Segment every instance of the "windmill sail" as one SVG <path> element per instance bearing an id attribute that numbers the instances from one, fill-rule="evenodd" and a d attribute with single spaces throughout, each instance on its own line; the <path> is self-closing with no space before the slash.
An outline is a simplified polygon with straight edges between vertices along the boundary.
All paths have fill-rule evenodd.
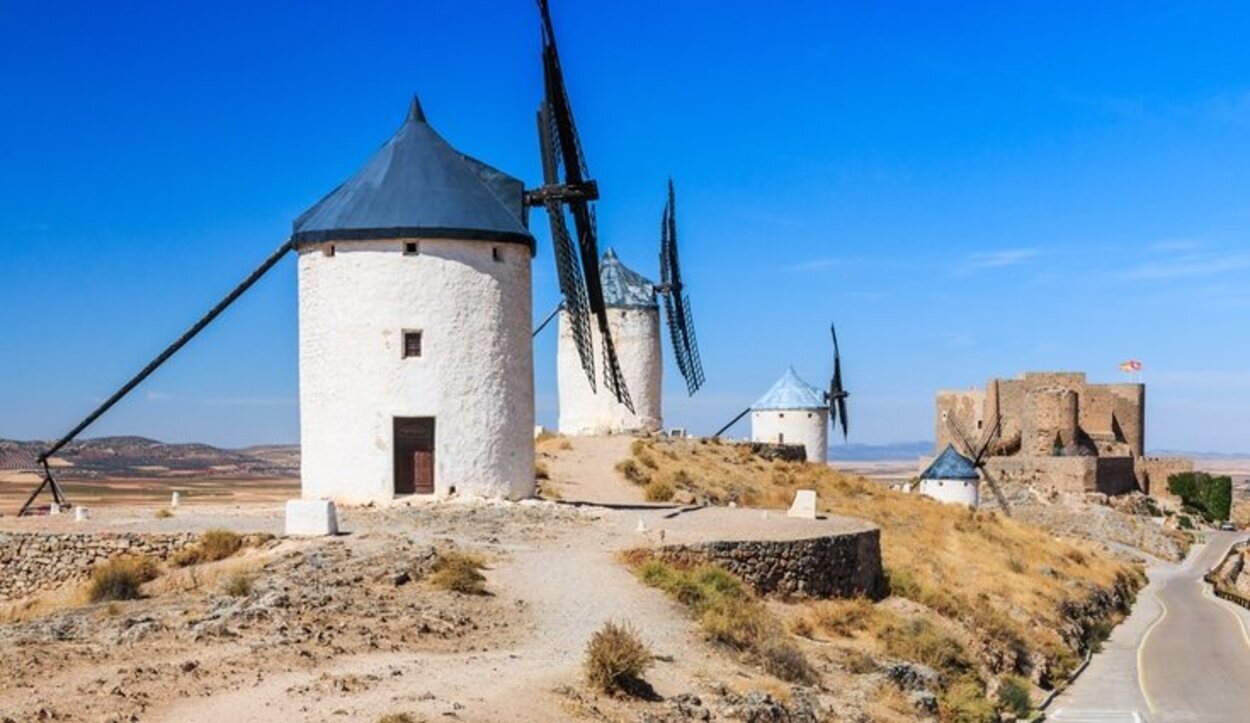
<path id="1" fill-rule="evenodd" d="M 689 394 L 693 395 L 704 383 L 705 377 L 695 335 L 690 301 L 684 290 L 681 274 L 678 250 L 674 187 L 671 178 L 668 183 L 668 198 L 663 212 L 661 224 L 661 288 L 664 293 L 664 306 L 674 354 L 679 370 L 686 382 Z"/>

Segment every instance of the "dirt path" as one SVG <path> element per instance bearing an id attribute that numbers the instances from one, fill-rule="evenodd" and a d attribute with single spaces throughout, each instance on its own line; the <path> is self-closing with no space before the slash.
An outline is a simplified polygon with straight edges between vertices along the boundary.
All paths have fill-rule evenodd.
<path id="1" fill-rule="evenodd" d="M 630 457 L 630 448 L 634 438 L 623 436 L 573 437 L 562 438 L 554 444 L 560 445 L 557 451 L 544 455 L 544 460 L 549 468 L 552 483 L 566 501 L 602 504 L 635 504 L 644 502 L 644 496 L 641 488 L 625 480 L 614 468 L 617 463 Z"/>

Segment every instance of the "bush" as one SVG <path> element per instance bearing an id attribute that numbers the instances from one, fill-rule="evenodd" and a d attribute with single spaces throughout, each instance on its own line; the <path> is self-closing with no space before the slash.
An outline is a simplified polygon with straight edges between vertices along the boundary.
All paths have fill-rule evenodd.
<path id="1" fill-rule="evenodd" d="M 632 693 L 644 687 L 643 675 L 653 662 L 653 656 L 631 625 L 608 622 L 589 641 L 584 665 L 587 679 L 591 686 L 604 693 Z"/>
<path id="2" fill-rule="evenodd" d="M 1229 519 L 1232 505 L 1232 477 L 1224 476 L 1215 477 L 1203 472 L 1188 472 L 1168 476 L 1168 488 L 1171 493 L 1179 497 L 1184 505 L 1197 511 L 1208 521 L 1223 521 Z"/>
<path id="3" fill-rule="evenodd" d="M 480 571 L 486 566 L 479 556 L 456 551 L 441 553 L 431 578 L 432 583 L 442 589 L 462 594 L 481 595 L 486 593 L 485 578 Z"/>
<path id="4" fill-rule="evenodd" d="M 653 479 L 644 486 L 644 496 L 647 501 L 656 502 L 666 502 L 672 500 L 675 494 L 674 488 L 668 483 L 658 479 Z"/>
<path id="5" fill-rule="evenodd" d="M 136 556 L 121 556 L 113 559 L 95 568 L 92 573 L 88 592 L 91 602 L 134 600 L 140 597 L 140 588 L 142 584 L 156 578 L 158 574 L 156 563 L 151 558 Z"/>
<path id="6" fill-rule="evenodd" d="M 243 545 L 243 539 L 237 534 L 231 531 L 220 529 L 215 529 L 204 532 L 194 545 L 184 548 L 171 556 L 170 561 L 174 566 L 185 567 L 203 563 L 219 561 L 233 556 Z"/>
<path id="7" fill-rule="evenodd" d="M 172 518 L 173 514 L 172 512 L 166 508 L 159 508 L 154 514 L 155 518 L 160 519 Z"/>
<path id="8" fill-rule="evenodd" d="M 635 484 L 641 485 L 645 485 L 650 481 L 650 477 L 632 458 L 621 462 L 616 465 L 615 469 L 623 475 L 625 479 Z"/>
<path id="9" fill-rule="evenodd" d="M 223 587 L 223 591 L 228 595 L 232 597 L 246 597 L 250 595 L 253 588 L 252 581 L 248 576 L 241 574 L 236 574 L 227 579 Z"/>
<path id="10" fill-rule="evenodd" d="M 763 667 L 766 672 L 783 681 L 794 683 L 810 683 L 815 677 L 813 669 L 800 650 L 788 641 L 777 638 L 772 638 L 761 647 L 759 654 Z"/>
<path id="11" fill-rule="evenodd" d="M 1024 718 L 1030 714 L 1033 709 L 1031 691 L 1031 685 L 1029 681 L 1019 676 L 1007 676 L 1000 685 L 997 697 L 999 708 L 1013 714 L 1018 718 Z"/>
<path id="12" fill-rule="evenodd" d="M 916 618 L 911 620 L 888 623 L 881 632 L 881 638 L 889 654 L 908 661 L 921 663 L 933 668 L 951 680 L 974 669 L 974 664 L 961 643 L 924 618 Z"/>
<path id="13" fill-rule="evenodd" d="M 949 723 L 992 723 L 998 720 L 998 715 L 990 701 L 986 699 L 982 686 L 974 680 L 963 680 L 953 685 L 940 695 L 939 700 L 940 720 Z"/>

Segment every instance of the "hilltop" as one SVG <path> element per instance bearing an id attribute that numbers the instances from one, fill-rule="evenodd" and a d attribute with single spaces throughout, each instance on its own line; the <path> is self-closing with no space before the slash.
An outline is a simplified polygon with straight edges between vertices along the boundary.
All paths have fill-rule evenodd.
<path id="1" fill-rule="evenodd" d="M 71 442 L 54 456 L 54 466 L 58 468 L 58 476 L 74 479 L 224 477 L 239 479 L 260 479 L 297 477 L 299 473 L 299 451 L 297 445 L 278 445 L 251 447 L 239 450 L 224 449 L 201 443 L 167 443 L 139 436 L 115 436 L 88 439 Z M 0 469 L 23 469 L 32 467 L 36 458 L 50 444 L 45 441 L 0 440 Z"/>

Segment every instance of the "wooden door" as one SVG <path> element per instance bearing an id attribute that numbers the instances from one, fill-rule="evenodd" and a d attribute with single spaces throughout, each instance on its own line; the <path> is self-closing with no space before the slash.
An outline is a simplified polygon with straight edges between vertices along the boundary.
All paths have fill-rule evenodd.
<path id="1" fill-rule="evenodd" d="M 432 494 L 435 489 L 435 420 L 431 417 L 419 418 L 394 418 L 394 483 L 396 495 L 413 494 Z"/>

